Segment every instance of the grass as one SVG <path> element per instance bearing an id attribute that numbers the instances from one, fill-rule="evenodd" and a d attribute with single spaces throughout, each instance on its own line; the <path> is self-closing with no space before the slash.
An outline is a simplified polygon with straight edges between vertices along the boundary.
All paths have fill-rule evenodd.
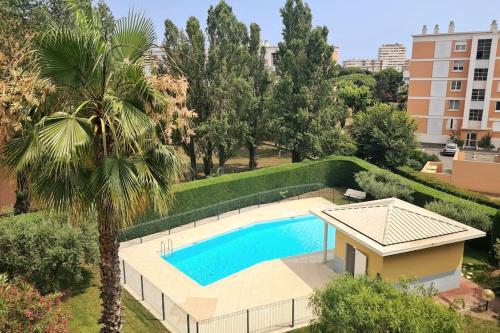
<path id="1" fill-rule="evenodd" d="M 97 268 L 91 268 L 92 275 L 88 286 L 79 293 L 67 298 L 63 303 L 63 308 L 70 313 L 70 318 L 68 331 L 78 333 L 90 333 L 98 332 L 101 326 L 96 323 L 100 315 L 101 303 L 99 297 L 99 276 Z M 122 296 L 122 302 L 124 310 L 124 333 L 147 333 L 151 332 L 166 333 L 170 333 L 164 326 L 124 289 Z"/>

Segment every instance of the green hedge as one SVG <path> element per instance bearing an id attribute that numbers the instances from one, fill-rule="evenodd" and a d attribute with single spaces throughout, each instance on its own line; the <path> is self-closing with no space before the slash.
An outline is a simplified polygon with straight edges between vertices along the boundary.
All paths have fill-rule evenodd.
<path id="1" fill-rule="evenodd" d="M 307 161 L 300 163 L 288 164 L 260 169 L 255 171 L 232 174 L 179 184 L 174 187 L 175 200 L 169 215 L 174 215 L 236 198 L 245 196 L 259 192 L 289 186 L 313 183 L 323 183 L 328 186 L 342 186 L 358 188 L 354 180 L 354 174 L 360 171 L 381 170 L 390 174 L 390 171 L 384 170 L 359 158 L 347 156 L 333 156 L 315 161 Z M 414 189 L 414 203 L 422 207 L 428 202 L 439 199 L 459 204 L 468 202 L 451 194 L 442 192 L 425 185 L 398 175 L 396 175 L 401 181 Z M 472 203 L 492 217 L 496 212 L 495 208 L 476 203 Z M 140 219 L 139 223 L 157 218 L 154 214 L 149 214 Z"/>
<path id="2" fill-rule="evenodd" d="M 494 200 L 480 193 L 464 189 L 459 188 L 435 178 L 430 176 L 425 175 L 420 172 L 416 171 L 411 168 L 407 166 L 397 167 L 396 172 L 403 176 L 414 180 L 418 182 L 441 191 L 452 194 L 459 197 L 498 209 L 500 209 L 500 202 Z"/>

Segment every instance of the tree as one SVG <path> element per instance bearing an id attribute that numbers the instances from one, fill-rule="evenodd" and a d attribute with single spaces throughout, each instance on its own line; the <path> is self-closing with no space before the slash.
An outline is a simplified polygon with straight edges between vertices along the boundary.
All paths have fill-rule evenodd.
<path id="1" fill-rule="evenodd" d="M 352 74 L 338 77 L 336 81 L 338 87 L 342 87 L 348 85 L 354 85 L 358 87 L 364 86 L 369 87 L 370 91 L 374 89 L 377 83 L 377 82 L 373 76 L 373 75 L 354 73 L 356 74 Z"/>
<path id="2" fill-rule="evenodd" d="M 405 85 L 402 73 L 392 68 L 388 68 L 381 71 L 377 72 L 374 76 L 376 80 L 376 85 L 374 89 L 374 96 L 382 103 L 395 103 L 400 102 L 400 98 L 399 98 L 401 91 Z"/>
<path id="3" fill-rule="evenodd" d="M 195 129 L 208 119 L 208 107 L 206 91 L 207 89 L 206 70 L 205 37 L 200 27 L 199 21 L 194 17 L 190 17 L 187 22 L 185 31 L 179 30 L 171 20 L 166 20 L 163 47 L 166 55 L 162 64 L 164 72 L 168 73 L 177 77 L 185 77 L 189 84 L 186 106 L 189 110 L 193 110 L 198 114 L 193 125 Z M 182 142 L 182 147 L 190 159 L 191 171 L 191 176 L 193 180 L 196 176 L 197 165 L 196 161 L 197 157 L 196 141 L 202 138 L 202 132 L 196 131 L 196 134 L 190 135 L 189 140 Z M 209 175 L 213 166 L 212 159 L 212 149 L 209 147 L 203 154 L 205 175 Z"/>
<path id="4" fill-rule="evenodd" d="M 101 24 L 104 30 L 105 35 L 111 35 L 115 27 L 115 20 L 113 15 L 109 7 L 105 2 L 104 0 L 99 0 L 97 4 L 97 10 L 99 13 L 101 21 Z"/>
<path id="5" fill-rule="evenodd" d="M 52 81 L 58 91 L 67 93 L 68 98 L 75 96 L 65 109 L 55 108 L 23 136 L 12 140 L 5 147 L 6 164 L 13 172 L 29 168 L 38 170 L 31 177 L 34 193 L 45 206 L 60 211 L 67 211 L 76 216 L 90 216 L 94 209 L 97 213 L 97 224 L 99 239 L 102 312 L 100 321 L 103 325 L 100 332 L 122 332 L 122 327 L 118 229 L 132 222 L 137 216 L 151 207 L 161 215 L 166 214 L 172 197 L 171 186 L 182 169 L 182 160 L 176 156 L 150 115 L 157 112 L 168 112 L 168 97 L 153 87 L 151 81 L 145 77 L 143 67 L 155 40 L 154 27 L 150 20 L 133 12 L 117 22 L 112 34 L 105 36 L 99 12 L 88 3 L 70 0 L 68 4 L 71 20 L 68 25 L 49 30 L 38 37 L 35 46 L 41 78 Z M 175 123 L 175 114 L 171 118 Z"/>
<path id="6" fill-rule="evenodd" d="M 265 108 L 265 99 L 266 93 L 271 83 L 269 75 L 265 67 L 264 59 L 265 51 L 261 46 L 260 32 L 260 28 L 255 22 L 250 25 L 249 51 L 250 55 L 249 64 L 250 68 L 249 79 L 253 82 L 252 93 L 252 102 L 249 107 L 244 109 L 243 120 L 246 126 L 246 141 L 249 154 L 249 169 L 253 170 L 257 168 L 256 153 L 256 146 L 262 142 L 265 132 L 266 125 Z"/>
<path id="7" fill-rule="evenodd" d="M 352 109 L 353 113 L 356 113 L 360 111 L 365 111 L 368 106 L 372 104 L 372 95 L 371 91 L 369 87 L 364 85 L 358 86 L 353 84 L 347 83 L 344 85 L 340 86 L 337 92 L 338 96 L 348 107 Z"/>
<path id="8" fill-rule="evenodd" d="M 417 144 L 414 133 L 416 129 L 416 125 L 413 119 L 404 111 L 397 110 L 394 106 L 379 104 L 367 109 L 366 112 L 358 112 L 354 117 L 351 131 L 353 138 L 357 145 L 357 154 L 362 158 L 383 167 L 392 168 L 405 164 L 412 150 L 416 148 Z"/>
<path id="9" fill-rule="evenodd" d="M 279 43 L 278 61 L 276 69 L 279 79 L 274 90 L 274 111 L 282 120 L 281 126 L 283 130 L 280 140 L 292 152 L 292 162 L 300 162 L 307 156 L 317 154 L 318 143 L 323 132 L 318 126 L 313 126 L 313 122 L 327 113 L 333 114 L 327 110 L 335 103 L 333 79 L 335 72 L 335 67 L 331 56 L 333 49 L 327 42 L 328 30 L 325 26 L 312 29 L 312 15 L 309 6 L 301 0 L 287 0 L 285 5 L 280 11 L 283 21 L 283 42 Z"/>
<path id="10" fill-rule="evenodd" d="M 437 303 L 432 299 L 433 291 L 422 287 L 410 287 L 408 281 L 401 280 L 399 288 L 395 287 L 390 283 L 381 279 L 364 276 L 354 278 L 347 275 L 333 278 L 323 289 L 317 289 L 311 299 L 311 303 L 314 313 L 317 317 L 311 328 L 311 332 L 326 333 L 348 332 L 359 333 L 365 332 L 382 333 L 408 333 L 412 332 L 431 333 L 437 332 L 450 333 L 458 333 L 462 331 L 460 314 L 450 308 Z"/>
<path id="11" fill-rule="evenodd" d="M 425 209 L 426 209 L 468 225 L 486 232 L 490 231 L 492 227 L 492 220 L 489 215 L 482 210 L 472 205 L 463 203 L 457 204 L 441 200 L 429 202 L 425 205 Z"/>
<path id="12" fill-rule="evenodd" d="M 210 114 L 209 119 L 206 123 L 205 131 L 210 139 L 206 143 L 214 145 L 218 155 L 220 172 L 223 172 L 225 163 L 243 142 L 243 124 L 239 116 L 253 104 L 249 99 L 252 95 L 252 87 L 249 77 L 249 69 L 248 62 L 250 58 L 248 46 L 248 32 L 246 26 L 236 18 L 230 6 L 225 1 L 221 1 L 215 6 L 211 6 L 208 12 L 207 25 L 207 33 L 210 46 L 209 46 L 207 66 L 207 77 L 209 81 L 208 97 Z"/>

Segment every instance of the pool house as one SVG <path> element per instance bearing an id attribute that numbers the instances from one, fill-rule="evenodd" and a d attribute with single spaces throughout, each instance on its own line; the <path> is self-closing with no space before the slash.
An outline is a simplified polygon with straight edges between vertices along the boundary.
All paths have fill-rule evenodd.
<path id="1" fill-rule="evenodd" d="M 440 291 L 458 288 L 460 284 L 463 253 L 465 241 L 485 236 L 484 232 L 473 228 L 396 198 L 392 198 L 332 207 L 328 209 L 311 211 L 325 222 L 324 235 L 325 240 L 329 238 L 327 226 L 335 226 L 335 246 L 333 264 L 334 271 L 338 273 L 348 272 L 353 275 L 366 274 L 373 278 L 378 276 L 395 283 L 403 276 L 415 279 L 421 284 L 428 286 L 432 284 Z M 327 250 L 325 246 L 323 259 L 326 261 Z"/>

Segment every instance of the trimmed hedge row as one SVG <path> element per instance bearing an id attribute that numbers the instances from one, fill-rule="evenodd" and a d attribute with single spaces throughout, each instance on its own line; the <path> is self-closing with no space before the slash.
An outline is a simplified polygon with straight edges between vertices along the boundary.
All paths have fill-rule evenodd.
<path id="1" fill-rule="evenodd" d="M 384 170 L 359 158 L 347 156 L 333 156 L 315 161 L 307 161 L 300 163 L 288 164 L 260 169 L 255 171 L 239 173 L 179 184 L 174 187 L 175 200 L 169 215 L 177 214 L 262 191 L 266 191 L 278 188 L 297 185 L 319 182 L 331 187 L 336 186 L 342 186 L 358 188 L 354 180 L 354 174 L 360 171 L 381 170 L 390 174 L 390 171 Z M 414 203 L 422 207 L 428 202 L 439 199 L 459 204 L 464 204 L 468 201 L 455 196 L 438 190 L 396 174 L 401 181 L 414 189 Z M 469 203 L 481 209 L 491 216 L 495 215 L 497 209 L 474 202 Z M 151 214 L 147 214 L 138 223 L 158 218 Z"/>
<path id="2" fill-rule="evenodd" d="M 449 193 L 462 198 L 485 205 L 498 209 L 500 209 L 500 202 L 494 200 L 482 194 L 477 192 L 459 188 L 435 178 L 430 176 L 425 175 L 420 172 L 416 171 L 411 168 L 407 166 L 400 166 L 395 171 L 404 177 L 412 179 L 418 182 L 443 192 Z"/>

